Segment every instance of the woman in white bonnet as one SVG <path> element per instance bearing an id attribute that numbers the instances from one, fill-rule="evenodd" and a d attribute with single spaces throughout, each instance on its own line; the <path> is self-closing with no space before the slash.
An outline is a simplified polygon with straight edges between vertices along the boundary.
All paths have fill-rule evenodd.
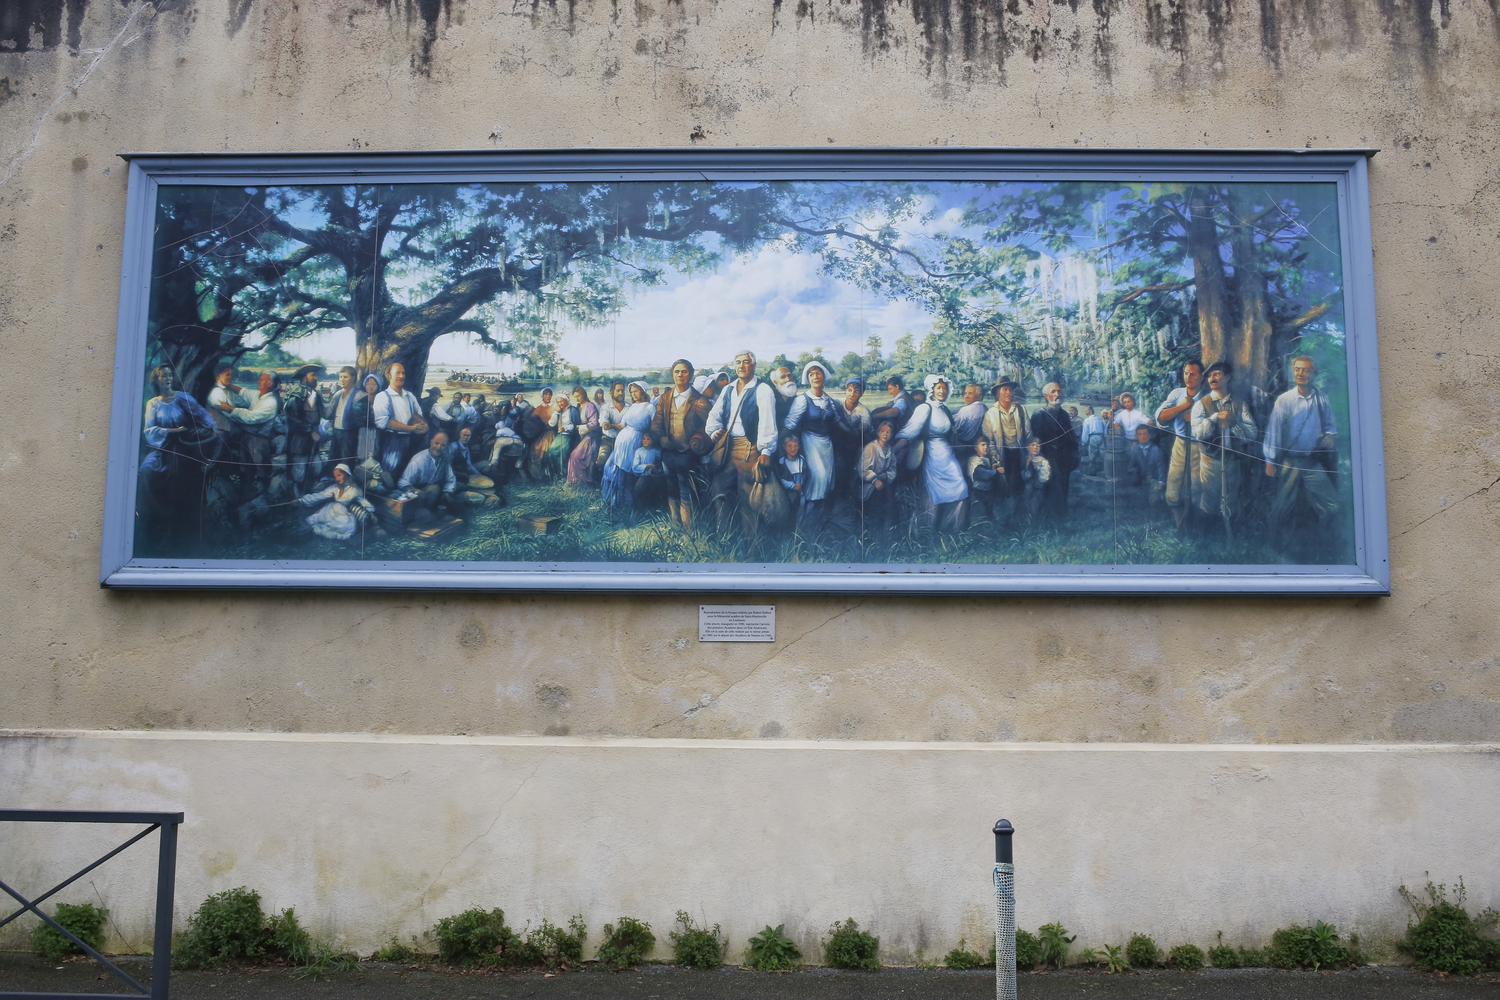
<path id="1" fill-rule="evenodd" d="M 319 508 L 304 520 L 311 531 L 321 537 L 337 541 L 351 539 L 361 528 L 369 526 L 376 509 L 364 496 L 360 488 L 354 484 L 350 467 L 340 462 L 333 471 L 334 484 L 326 489 L 303 496 L 297 501 L 304 506 Z M 386 533 L 376 524 L 375 531 L 377 537 L 385 537 Z"/>
<path id="2" fill-rule="evenodd" d="M 831 373 L 821 362 L 812 361 L 803 368 L 802 379 L 809 389 L 795 398 L 784 424 L 785 431 L 799 434 L 802 456 L 807 464 L 807 481 L 802 492 L 803 511 L 799 527 L 810 532 L 820 526 L 826 518 L 829 494 L 833 486 L 835 462 L 832 434 L 834 427 L 847 427 L 847 416 L 843 408 L 824 392 L 824 386 Z"/>
<path id="3" fill-rule="evenodd" d="M 929 400 L 917 406 L 899 435 L 900 440 L 924 442 L 923 477 L 929 500 L 928 513 L 936 530 L 962 530 L 966 523 L 968 486 L 964 472 L 957 460 L 950 441 L 953 425 L 952 415 L 945 404 L 953 383 L 942 375 L 928 375 L 924 382 Z"/>

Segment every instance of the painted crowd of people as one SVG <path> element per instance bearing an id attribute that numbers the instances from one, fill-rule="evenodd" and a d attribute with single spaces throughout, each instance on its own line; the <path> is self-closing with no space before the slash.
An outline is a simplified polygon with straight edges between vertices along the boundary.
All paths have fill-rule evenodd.
<path id="1" fill-rule="evenodd" d="M 1151 413 L 1124 391 L 1103 408 L 1064 406 L 1060 383 L 1047 383 L 1040 405 L 1025 406 L 1016 381 L 957 386 L 942 374 L 928 375 L 918 387 L 895 375 L 868 387 L 861 376 L 840 380 L 820 361 L 758 375 L 755 353 L 742 351 L 728 372 L 699 373 L 686 359 L 673 362 L 667 387 L 620 379 L 602 387 L 544 387 L 533 404 L 524 392 L 493 400 L 467 391 L 411 393 L 401 363 L 364 376 L 345 366 L 327 391 L 320 388 L 321 366 L 305 365 L 288 378 L 266 370 L 253 393 L 235 383 L 235 368 L 222 365 L 203 405 L 181 391 L 167 365 L 152 373 L 157 395 L 147 403 L 141 483 L 142 518 L 163 539 L 180 538 L 215 517 L 242 527 L 268 518 L 276 505 L 309 508 L 296 527 L 335 541 L 385 535 L 381 506 L 389 501 L 449 515 L 506 503 L 505 486 L 513 477 L 566 483 L 571 490 L 596 490 L 616 521 L 627 524 L 658 511 L 683 530 L 737 531 L 747 542 L 795 531 L 811 538 L 842 512 L 864 537 L 906 525 L 913 510 L 939 532 L 1064 526 L 1073 489 L 1103 484 L 1133 506 L 1165 509 L 1182 532 L 1233 531 L 1254 488 L 1248 474 L 1262 465 L 1273 494 L 1269 521 L 1279 523 L 1301 506 L 1324 526 L 1339 512 L 1334 413 L 1326 396 L 1314 386 L 1312 358 L 1292 361 L 1293 386 L 1268 406 L 1234 390 L 1232 365 L 1185 364 L 1180 385 Z"/>

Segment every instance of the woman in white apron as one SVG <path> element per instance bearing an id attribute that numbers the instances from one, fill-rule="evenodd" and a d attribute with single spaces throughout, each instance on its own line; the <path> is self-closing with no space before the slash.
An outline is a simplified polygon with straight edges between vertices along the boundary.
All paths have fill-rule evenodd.
<path id="1" fill-rule="evenodd" d="M 796 397 L 785 421 L 785 431 L 799 433 L 802 456 L 807 465 L 807 480 L 802 493 L 802 514 L 799 527 L 803 530 L 814 531 L 826 520 L 830 494 L 834 483 L 835 458 L 832 434 L 835 426 L 848 427 L 845 409 L 825 393 L 824 386 L 831 373 L 822 363 L 813 360 L 803 369 L 802 377 L 809 390 Z"/>
<path id="2" fill-rule="evenodd" d="M 953 385 L 946 377 L 930 374 L 924 382 L 929 400 L 917 406 L 899 435 L 899 439 L 912 443 L 923 442 L 922 470 L 929 503 L 928 514 L 936 531 L 962 530 L 966 523 L 968 487 L 965 475 L 955 456 L 950 440 L 953 426 L 952 416 L 945 403 Z"/>

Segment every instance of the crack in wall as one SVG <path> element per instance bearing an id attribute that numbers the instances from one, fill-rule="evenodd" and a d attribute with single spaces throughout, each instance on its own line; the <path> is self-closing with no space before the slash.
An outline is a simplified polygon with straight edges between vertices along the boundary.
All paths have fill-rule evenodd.
<path id="1" fill-rule="evenodd" d="M 517 797 L 527 784 L 536 776 L 547 758 L 543 757 L 526 777 L 521 781 L 507 798 L 500 803 L 495 815 L 483 833 L 476 836 L 444 863 L 428 886 L 421 894 L 411 909 L 420 910 L 426 906 L 429 893 L 440 883 L 445 872 L 478 842 L 489 836 L 503 815 L 506 806 Z"/>
<path id="2" fill-rule="evenodd" d="M 137 0 L 131 7 L 129 14 L 121 28 L 103 48 L 94 50 L 95 54 L 88 66 L 77 79 L 51 102 L 39 117 L 33 129 L 28 144 L 8 162 L 4 175 L 0 177 L 0 188 L 4 188 L 11 180 L 20 166 L 36 150 L 46 124 L 58 106 L 77 91 L 90 77 L 99 65 L 117 46 L 120 41 L 130 30 L 138 14 L 150 5 L 148 0 Z"/>
<path id="3" fill-rule="evenodd" d="M 1500 483 L 1500 476 L 1487 485 L 1476 490 L 1454 502 L 1440 508 L 1399 533 L 1395 537 L 1399 538 L 1443 513 L 1451 510 L 1472 497 L 1485 493 Z"/>
<path id="4" fill-rule="evenodd" d="M 795 638 L 775 650 L 747 672 L 719 692 L 682 713 L 679 717 L 661 722 L 646 731 L 647 736 L 664 726 L 696 717 L 696 715 L 720 702 L 729 692 L 755 675 L 761 668 L 780 657 L 793 647 L 814 633 L 863 606 L 869 600 L 865 598 L 831 616 L 817 625 L 805 630 Z"/>

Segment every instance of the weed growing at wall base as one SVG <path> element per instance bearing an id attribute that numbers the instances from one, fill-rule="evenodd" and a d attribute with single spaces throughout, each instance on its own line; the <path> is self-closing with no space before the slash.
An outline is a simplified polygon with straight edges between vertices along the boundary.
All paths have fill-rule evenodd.
<path id="1" fill-rule="evenodd" d="M 603 941 L 596 955 L 599 961 L 615 971 L 620 971 L 636 964 L 644 959 L 655 946 L 656 938 L 648 923 L 628 916 L 621 916 L 616 924 L 605 924 L 603 930 Z"/>
<path id="2" fill-rule="evenodd" d="M 1076 939 L 1076 935 L 1068 936 L 1066 928 L 1060 923 L 1053 923 L 1039 927 L 1038 936 L 1041 951 L 1040 958 L 1041 964 L 1062 968 L 1066 963 L 1070 944 Z"/>
<path id="3" fill-rule="evenodd" d="M 689 968 L 708 969 L 720 965 L 727 942 L 721 935 L 720 925 L 715 924 L 712 929 L 696 927 L 692 917 L 685 911 L 678 910 L 676 914 L 677 928 L 668 934 L 672 943 L 675 963 Z"/>
<path id="4" fill-rule="evenodd" d="M 1153 939 L 1147 935 L 1138 933 L 1131 937 L 1125 948 L 1125 953 L 1131 967 L 1138 969 L 1155 967 L 1161 963 L 1162 955 L 1159 947 Z"/>
<path id="5" fill-rule="evenodd" d="M 95 951 L 102 949 L 104 938 L 104 922 L 109 910 L 89 904 L 64 904 L 57 905 L 53 918 L 61 926 Z M 60 961 L 70 955 L 83 954 L 83 950 L 69 938 L 49 924 L 43 922 L 33 930 L 30 941 L 33 949 L 37 954 L 52 962 Z"/>
<path id="6" fill-rule="evenodd" d="M 760 934 L 750 937 L 746 964 L 758 971 L 781 971 L 793 969 L 800 963 L 802 955 L 795 943 L 784 934 L 784 924 L 773 928 L 767 925 Z"/>
<path id="7" fill-rule="evenodd" d="M 829 939 L 824 943 L 824 963 L 835 968 L 875 971 L 881 967 L 878 958 L 879 939 L 860 929 L 856 921 L 851 917 L 842 924 L 836 923 L 831 926 Z"/>
<path id="8" fill-rule="evenodd" d="M 1500 913 L 1489 907 L 1476 916 L 1471 916 L 1464 905 L 1467 893 L 1461 877 L 1451 900 L 1446 884 L 1434 884 L 1429 880 L 1425 888 L 1425 900 L 1402 885 L 1398 891 L 1418 918 L 1415 924 L 1409 923 L 1406 935 L 1400 944 L 1401 949 L 1411 956 L 1416 967 L 1453 974 L 1476 975 L 1485 967 L 1500 967 L 1500 943 L 1482 936 L 1493 932 L 1500 921 Z"/>
<path id="9" fill-rule="evenodd" d="M 966 970 L 984 967 L 986 963 L 983 956 L 976 952 L 966 949 L 966 939 L 961 939 L 958 945 L 945 956 L 944 963 L 948 968 L 958 970 Z M 993 965 L 993 959 L 988 964 Z"/>

